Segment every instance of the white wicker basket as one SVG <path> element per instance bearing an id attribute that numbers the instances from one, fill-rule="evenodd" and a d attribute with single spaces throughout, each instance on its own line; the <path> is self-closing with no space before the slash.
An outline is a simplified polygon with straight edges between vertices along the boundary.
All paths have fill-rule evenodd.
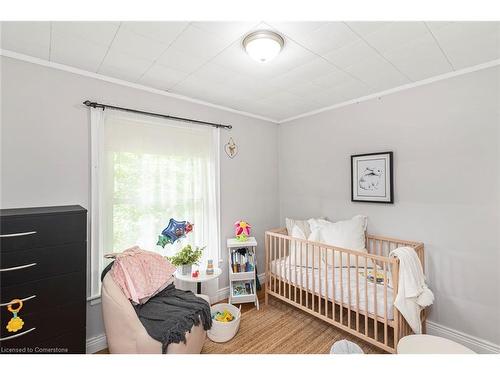
<path id="1" fill-rule="evenodd" d="M 221 303 L 211 307 L 211 313 L 212 315 L 217 312 L 222 312 L 227 309 L 234 317 L 233 321 L 229 322 L 220 322 L 213 319 L 212 322 L 212 327 L 207 334 L 210 339 L 215 342 L 225 342 L 231 340 L 236 334 L 239 328 L 240 322 L 241 314 L 240 310 L 231 304 L 225 303 Z"/>

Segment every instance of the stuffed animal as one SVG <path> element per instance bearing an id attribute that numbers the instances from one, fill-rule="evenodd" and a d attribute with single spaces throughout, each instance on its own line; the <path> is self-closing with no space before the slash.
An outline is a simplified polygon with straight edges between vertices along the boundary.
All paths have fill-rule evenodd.
<path id="1" fill-rule="evenodd" d="M 251 225 L 244 221 L 240 220 L 234 223 L 235 230 L 235 235 L 238 241 L 246 241 L 248 237 L 250 234 Z"/>

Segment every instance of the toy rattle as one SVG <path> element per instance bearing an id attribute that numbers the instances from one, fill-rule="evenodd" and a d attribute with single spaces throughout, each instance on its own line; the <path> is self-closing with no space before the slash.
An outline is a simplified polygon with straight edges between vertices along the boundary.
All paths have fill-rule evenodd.
<path id="1" fill-rule="evenodd" d="M 23 301 L 19 299 L 15 299 L 11 301 L 7 307 L 8 311 L 12 313 L 14 315 L 13 316 L 8 323 L 6 327 L 9 332 L 15 332 L 23 328 L 24 322 L 17 314 L 22 309 L 23 305 Z M 18 304 L 18 308 L 13 308 L 14 304 Z"/>

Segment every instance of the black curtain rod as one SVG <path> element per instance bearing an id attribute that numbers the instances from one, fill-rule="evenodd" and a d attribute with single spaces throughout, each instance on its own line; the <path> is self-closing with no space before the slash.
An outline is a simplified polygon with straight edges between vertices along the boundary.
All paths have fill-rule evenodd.
<path id="1" fill-rule="evenodd" d="M 89 101 L 91 100 L 87 100 L 82 103 L 88 107 L 97 108 L 102 108 L 103 110 L 107 108 L 124 111 L 137 113 L 141 114 L 154 116 L 174 120 L 193 123 L 227 129 L 232 129 L 232 125 L 226 125 L 209 122 L 198 120 L 180 117 L 150 112 L 120 107 L 94 102 Z"/>

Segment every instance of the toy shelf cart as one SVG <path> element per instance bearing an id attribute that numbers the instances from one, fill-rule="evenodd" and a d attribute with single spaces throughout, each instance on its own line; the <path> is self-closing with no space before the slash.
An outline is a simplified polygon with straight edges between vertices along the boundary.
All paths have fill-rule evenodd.
<path id="1" fill-rule="evenodd" d="M 257 243 L 254 237 L 248 237 L 246 241 L 240 241 L 235 238 L 229 238 L 227 241 L 229 273 L 229 284 L 230 288 L 229 299 L 229 304 L 239 304 L 252 302 L 259 310 L 259 302 L 257 296 L 256 273 L 255 269 L 257 261 L 256 258 L 256 251 Z"/>

